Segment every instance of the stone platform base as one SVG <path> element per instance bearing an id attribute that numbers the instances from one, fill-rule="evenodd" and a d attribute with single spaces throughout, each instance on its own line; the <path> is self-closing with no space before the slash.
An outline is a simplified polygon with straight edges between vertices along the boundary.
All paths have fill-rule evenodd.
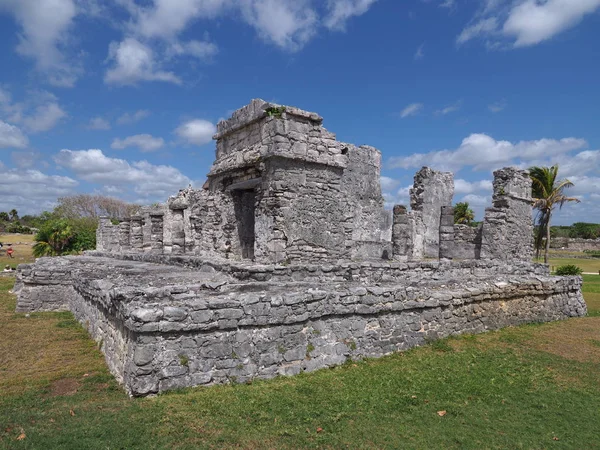
<path id="1" fill-rule="evenodd" d="M 581 277 L 550 277 L 545 266 L 520 262 L 511 264 L 484 260 L 459 262 L 363 263 L 346 262 L 332 265 L 266 266 L 158 255 L 123 255 L 118 259 L 97 253 L 81 257 L 42 258 L 34 264 L 19 266 L 17 276 L 18 312 L 70 310 L 100 345 L 111 371 L 130 395 L 141 396 L 181 387 L 232 382 L 246 382 L 253 379 L 295 374 L 343 363 L 349 358 L 377 357 L 423 344 L 431 340 L 461 333 L 475 333 L 528 322 L 552 321 L 586 314 L 586 306 L 581 293 Z"/>

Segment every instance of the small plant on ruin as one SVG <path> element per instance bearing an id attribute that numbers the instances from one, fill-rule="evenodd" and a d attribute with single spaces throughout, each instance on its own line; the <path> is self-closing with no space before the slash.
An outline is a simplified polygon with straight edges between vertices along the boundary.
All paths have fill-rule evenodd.
<path id="1" fill-rule="evenodd" d="M 310 353 L 315 350 L 314 344 L 310 343 L 307 345 L 306 354 L 306 359 L 310 359 L 311 357 Z"/>
<path id="2" fill-rule="evenodd" d="M 575 265 L 570 264 L 568 265 L 559 266 L 556 270 L 555 273 L 556 275 L 565 276 L 575 276 L 580 275 L 584 272 L 583 271 L 582 269 Z"/>
<path id="3" fill-rule="evenodd" d="M 179 361 L 182 366 L 186 366 L 187 367 L 189 363 L 189 359 L 187 355 L 182 354 L 180 355 L 179 356 Z"/>
<path id="4" fill-rule="evenodd" d="M 285 109 L 284 105 L 280 107 L 270 107 L 265 110 L 266 114 L 270 117 L 281 118 L 286 109 Z"/>

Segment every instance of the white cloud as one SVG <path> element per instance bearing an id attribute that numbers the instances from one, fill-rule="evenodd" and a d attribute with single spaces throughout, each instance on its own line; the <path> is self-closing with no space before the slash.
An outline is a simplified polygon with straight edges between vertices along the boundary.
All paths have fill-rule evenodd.
<path id="1" fill-rule="evenodd" d="M 457 43 L 462 44 L 472 39 L 480 36 L 489 34 L 493 32 L 497 29 L 498 25 L 498 20 L 494 17 L 490 17 L 492 18 L 483 19 L 463 29 L 461 33 L 457 38 Z"/>
<path id="2" fill-rule="evenodd" d="M 65 49 L 68 39 L 68 34 L 77 14 L 77 8 L 74 0 L 0 0 L 0 12 L 4 9 L 13 15 L 20 26 L 22 30 L 16 50 L 21 55 L 32 58 L 36 64 L 36 68 L 47 76 L 50 83 L 59 86 L 72 87 L 82 70 L 74 61 L 68 61 L 65 55 Z"/>
<path id="3" fill-rule="evenodd" d="M 455 179 L 454 184 L 454 190 L 455 194 L 471 194 L 475 192 L 484 191 L 492 191 L 493 187 L 491 180 L 483 180 L 471 182 L 463 179 Z"/>
<path id="4" fill-rule="evenodd" d="M 501 100 L 499 101 L 488 105 L 488 108 L 491 112 L 496 113 L 500 112 L 506 108 L 507 104 L 506 100 Z"/>
<path id="5" fill-rule="evenodd" d="M 401 118 L 404 118 L 418 114 L 424 107 L 425 106 L 421 103 L 413 103 L 404 108 L 400 114 Z"/>
<path id="6" fill-rule="evenodd" d="M 14 126 L 0 120 L 0 148 L 18 148 L 20 149 L 28 147 L 28 139 L 22 132 L 18 127 Z"/>
<path id="7" fill-rule="evenodd" d="M 446 115 L 456 111 L 461 110 L 460 109 L 462 105 L 462 101 L 460 100 L 455 103 L 439 110 L 435 111 L 436 116 L 437 115 Z"/>
<path id="8" fill-rule="evenodd" d="M 251 0 L 240 4 L 244 20 L 255 29 L 262 39 L 290 51 L 296 51 L 303 47 L 316 33 L 318 24 L 318 16 L 308 0 Z"/>
<path id="9" fill-rule="evenodd" d="M 5 104 L 9 104 L 11 101 L 11 96 L 9 92 L 0 87 L 0 105 Z"/>
<path id="10" fill-rule="evenodd" d="M 38 213 L 43 210 L 51 210 L 55 205 L 57 198 L 68 195 L 73 194 L 78 185 L 77 181 L 69 177 L 52 175 L 48 175 L 36 170 L 30 170 L 14 169 L 8 170 L 0 168 L 0 210 L 9 210 L 14 208 L 18 210 L 21 215 L 31 213 Z"/>
<path id="11" fill-rule="evenodd" d="M 216 132 L 216 128 L 214 124 L 208 121 L 201 119 L 195 119 L 187 122 L 178 127 L 175 131 L 176 134 L 187 143 L 200 146 L 212 141 L 212 137 Z"/>
<path id="12" fill-rule="evenodd" d="M 22 122 L 27 130 L 33 133 L 47 131 L 55 127 L 66 115 L 66 112 L 56 103 L 52 102 L 43 105 L 37 106 L 31 116 L 23 117 Z"/>
<path id="13" fill-rule="evenodd" d="M 528 0 L 512 8 L 503 28 L 504 34 L 515 38 L 514 47 L 520 47 L 534 45 L 550 38 L 574 26 L 582 20 L 585 15 L 595 12 L 600 6 L 600 0 L 549 0 L 542 2 L 535 0 Z"/>
<path id="14" fill-rule="evenodd" d="M 182 40 L 194 22 L 201 20 L 213 20 L 223 17 L 241 20 L 253 28 L 261 39 L 286 51 L 295 52 L 303 47 L 324 27 L 332 30 L 343 31 L 348 20 L 366 13 L 376 0 L 280 0 L 116 0 L 129 16 L 129 21 L 124 28 L 125 34 L 121 43 L 112 42 L 109 49 L 109 58 L 114 64 L 105 75 L 106 84 L 133 85 L 143 81 L 162 81 L 182 84 L 178 74 L 164 68 L 175 57 L 191 57 L 208 61 L 220 51 L 206 33 L 203 40 Z"/>
<path id="15" fill-rule="evenodd" d="M 120 139 L 114 139 L 113 143 L 111 144 L 111 148 L 116 149 L 124 149 L 130 147 L 135 147 L 139 148 L 143 152 L 152 152 L 158 150 L 164 146 L 164 139 L 155 137 L 149 134 L 140 134 L 138 135 L 130 136 L 122 140 Z"/>
<path id="16" fill-rule="evenodd" d="M 406 206 L 410 205 L 410 189 L 412 188 L 412 184 L 408 186 L 402 187 L 397 190 L 393 190 L 396 188 L 392 188 L 388 191 L 384 189 L 382 193 L 384 200 L 385 208 L 391 208 L 395 205 L 404 205 Z"/>
<path id="17" fill-rule="evenodd" d="M 300 49 L 316 32 L 319 24 L 319 17 L 312 5 L 312 0 L 249 0 L 242 2 L 227 0 L 154 0 L 150 5 L 143 7 L 133 2 L 123 2 L 134 19 L 129 26 L 129 33 L 139 39 L 162 39 L 170 43 L 167 55 L 178 55 L 187 54 L 201 58 L 213 56 L 217 51 L 216 45 L 209 42 L 192 41 L 185 43 L 178 42 L 178 37 L 197 19 L 211 19 L 225 15 L 234 16 L 232 13 L 239 11 L 243 20 L 255 29 L 261 38 L 282 48 L 293 51 Z M 349 0 L 341 0 L 343 4 Z"/>
<path id="18" fill-rule="evenodd" d="M 324 25 L 330 29 L 339 30 L 344 30 L 347 22 L 351 17 L 363 15 L 378 0 L 328 0 L 327 5 L 329 12 L 328 16 L 324 19 Z"/>
<path id="19" fill-rule="evenodd" d="M 422 43 L 417 49 L 414 55 L 414 59 L 417 60 L 423 59 L 424 57 L 424 49 L 425 43 Z"/>
<path id="20" fill-rule="evenodd" d="M 94 117 L 96 118 L 92 118 L 87 126 L 88 129 L 97 130 L 109 130 L 111 127 L 109 121 L 101 117 Z"/>
<path id="21" fill-rule="evenodd" d="M 154 165 L 146 161 L 129 162 L 123 159 L 106 157 L 101 150 L 95 149 L 75 151 L 63 149 L 53 158 L 58 165 L 71 170 L 80 178 L 86 181 L 103 185 L 118 186 L 131 190 L 146 199 L 164 200 L 178 190 L 189 185 L 191 180 L 174 167 L 162 165 Z"/>
<path id="22" fill-rule="evenodd" d="M 6 92 L 0 92 L 0 113 L 6 117 L 8 121 L 21 125 L 28 131 L 34 133 L 47 131 L 55 127 L 67 114 L 58 103 L 57 97 L 46 91 L 30 91 L 25 101 L 16 103 L 11 103 L 11 96 Z"/>
<path id="23" fill-rule="evenodd" d="M 187 55 L 195 57 L 201 60 L 208 60 L 218 53 L 218 46 L 212 42 L 206 41 L 191 40 L 187 42 L 173 42 L 168 49 L 166 53 L 167 57 Z"/>
<path id="24" fill-rule="evenodd" d="M 380 179 L 381 189 L 384 191 L 391 191 L 397 187 L 400 183 L 400 181 L 386 176 L 381 176 Z"/>
<path id="25" fill-rule="evenodd" d="M 474 38 L 483 38 L 488 49 L 506 48 L 507 44 L 512 47 L 522 47 L 534 45 L 550 39 L 580 23 L 586 15 L 592 14 L 600 8 L 600 0 L 520 0 L 510 3 L 499 0 L 486 0 L 469 25 L 465 27 L 457 38 L 457 43 L 462 44 Z"/>
<path id="26" fill-rule="evenodd" d="M 33 167 L 37 163 L 41 161 L 41 165 L 47 165 L 46 161 L 42 161 L 43 156 L 40 152 L 30 151 L 16 151 L 11 153 L 11 158 L 14 164 L 18 167 L 24 169 L 29 169 Z"/>
<path id="27" fill-rule="evenodd" d="M 155 60 L 153 51 L 150 47 L 145 45 L 133 38 L 127 38 L 120 43 L 112 42 L 109 48 L 109 59 L 114 62 L 114 66 L 106 72 L 104 79 L 105 83 L 119 85 L 134 85 L 141 81 L 160 81 L 181 84 L 181 80 L 172 72 L 160 70 Z"/>
<path id="28" fill-rule="evenodd" d="M 419 168 L 425 165 L 446 170 L 457 171 L 464 167 L 471 166 L 476 170 L 493 169 L 508 165 L 514 165 L 519 160 L 531 160 L 542 157 L 551 157 L 584 147 L 587 143 L 583 140 L 575 138 L 565 138 L 560 140 L 548 139 L 543 139 L 531 141 L 522 141 L 515 144 L 508 141 L 498 141 L 485 134 L 472 134 L 463 140 L 459 148 L 452 150 L 444 150 L 425 153 L 418 153 L 405 157 L 394 157 L 389 160 L 389 168 Z"/>
<path id="29" fill-rule="evenodd" d="M 137 110 L 134 114 L 125 113 L 117 119 L 117 124 L 122 125 L 130 124 L 135 123 L 142 120 L 150 115 L 150 111 L 146 110 Z"/>
<path id="30" fill-rule="evenodd" d="M 527 161 L 529 166 L 550 166 L 558 163 L 560 171 L 560 177 L 569 178 L 576 176 L 582 176 L 594 171 L 600 174 L 600 150 L 585 150 L 574 155 L 567 153 L 547 157 L 544 155 L 540 155 L 535 159 Z"/>
<path id="31" fill-rule="evenodd" d="M 581 176 L 573 175 L 568 178 L 574 185 L 566 191 L 567 195 L 572 196 L 596 193 L 600 192 L 600 176 L 593 176 L 583 175 Z"/>
<path id="32" fill-rule="evenodd" d="M 131 26 L 133 32 L 147 38 L 173 38 L 183 31 L 194 19 L 201 18 L 211 18 L 221 13 L 230 2 L 229 0 L 154 0 L 149 7 L 145 8 L 139 7 L 130 9 L 137 17 L 137 19 Z"/>
<path id="33" fill-rule="evenodd" d="M 453 8 L 456 6 L 455 1 L 456 0 L 444 0 L 439 6 L 442 8 L 452 9 Z"/>

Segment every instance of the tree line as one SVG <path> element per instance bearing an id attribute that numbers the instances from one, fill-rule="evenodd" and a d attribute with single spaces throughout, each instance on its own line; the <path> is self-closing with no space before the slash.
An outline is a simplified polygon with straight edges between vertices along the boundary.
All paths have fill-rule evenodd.
<path id="1" fill-rule="evenodd" d="M 1 231 L 11 233 L 36 233 L 34 240 L 33 253 L 35 257 L 74 254 L 96 248 L 96 231 L 100 215 L 116 219 L 130 216 L 138 210 L 139 206 L 112 197 L 89 194 L 80 194 L 78 195 L 59 198 L 56 207 L 51 211 L 45 211 L 38 215 L 29 215 L 19 218 L 17 210 L 13 209 L 9 212 L 0 212 L 0 223 Z"/>

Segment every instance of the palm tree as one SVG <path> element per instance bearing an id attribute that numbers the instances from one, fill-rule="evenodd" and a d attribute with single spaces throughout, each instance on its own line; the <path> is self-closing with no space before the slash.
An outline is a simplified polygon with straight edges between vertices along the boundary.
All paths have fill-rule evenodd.
<path id="1" fill-rule="evenodd" d="M 51 256 L 55 256 L 63 254 L 66 250 L 73 236 L 73 232 L 71 226 L 64 220 L 57 220 L 46 224 L 41 228 L 35 237 L 36 244 L 32 248 L 34 257 Z"/>
<path id="2" fill-rule="evenodd" d="M 474 214 L 473 210 L 469 206 L 469 202 L 458 202 L 454 207 L 454 224 L 462 224 L 471 225 L 474 219 Z"/>
<path id="3" fill-rule="evenodd" d="M 18 219 L 18 213 L 16 209 L 13 209 L 9 212 L 10 216 L 10 221 L 14 221 Z"/>
<path id="4" fill-rule="evenodd" d="M 545 245 L 544 262 L 548 264 L 548 253 L 550 245 L 550 224 L 552 213 L 556 206 L 562 208 L 563 204 L 567 202 L 580 202 L 578 198 L 564 196 L 564 190 L 573 186 L 573 183 L 566 179 L 562 180 L 557 180 L 558 170 L 558 163 L 550 167 L 538 167 L 536 166 L 529 168 L 530 176 L 532 180 L 532 193 L 533 207 L 538 211 L 536 217 L 536 223 L 538 227 L 538 232 L 535 239 L 536 257 L 538 257 L 545 237 Z"/>

